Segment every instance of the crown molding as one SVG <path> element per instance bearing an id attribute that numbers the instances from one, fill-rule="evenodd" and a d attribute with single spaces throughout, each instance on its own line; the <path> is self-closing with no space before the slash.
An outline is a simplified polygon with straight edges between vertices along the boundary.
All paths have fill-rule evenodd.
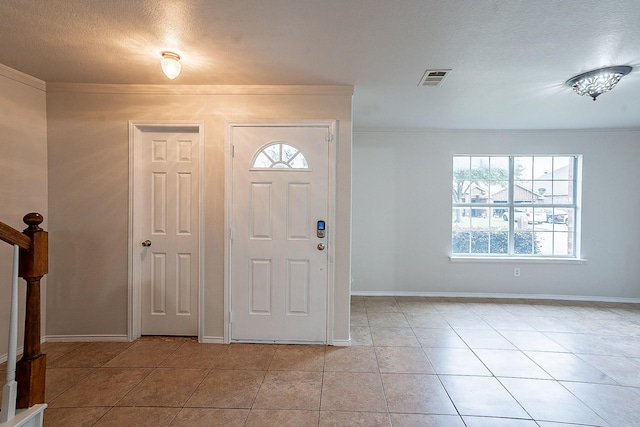
<path id="1" fill-rule="evenodd" d="M 163 95 L 317 95 L 352 96 L 354 92 L 354 87 L 347 85 L 152 85 L 130 84 L 104 84 L 82 83 L 57 83 L 47 83 L 47 92 L 68 93 L 113 94 L 140 94 Z"/>
<path id="2" fill-rule="evenodd" d="M 41 80 L 19 71 L 4 65 L 0 63 L 0 75 L 7 78 L 34 88 L 42 91 L 46 91 L 46 83 Z"/>
<path id="3" fill-rule="evenodd" d="M 575 129 L 571 128 L 567 129 L 450 129 L 428 128 L 421 129 L 417 128 L 353 128 L 353 135 L 379 134 L 381 135 L 388 134 L 396 135 L 401 134 L 448 135 L 486 135 L 531 134 L 562 134 L 589 133 L 614 134 L 617 133 L 631 133 L 640 132 L 640 127 L 636 128 L 591 128 Z"/>

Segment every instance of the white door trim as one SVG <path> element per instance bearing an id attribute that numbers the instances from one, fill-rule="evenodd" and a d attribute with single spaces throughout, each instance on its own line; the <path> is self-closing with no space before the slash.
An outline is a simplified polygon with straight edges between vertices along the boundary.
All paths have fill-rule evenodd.
<path id="1" fill-rule="evenodd" d="M 138 253 L 137 246 L 140 242 L 134 241 L 134 221 L 135 217 L 134 204 L 135 189 L 139 179 L 136 175 L 135 145 L 140 141 L 140 133 L 144 131 L 176 132 L 193 131 L 199 133 L 199 145 L 198 149 L 200 154 L 199 169 L 200 178 L 198 192 L 199 232 L 198 237 L 199 259 L 198 306 L 198 339 L 201 343 L 204 330 L 204 273 L 204 235 L 205 231 L 204 214 L 204 145 L 205 138 L 204 131 L 204 122 L 176 121 L 129 121 L 129 213 L 128 238 L 128 340 L 133 341 L 141 336 L 141 273 L 139 269 L 140 263 L 134 262 L 134 258 Z"/>
<path id="2" fill-rule="evenodd" d="M 232 168 L 233 144 L 233 130 L 237 127 L 327 127 L 328 135 L 329 158 L 328 185 L 328 210 L 329 214 L 327 220 L 328 227 L 327 234 L 329 244 L 327 248 L 328 256 L 327 308 L 326 319 L 326 334 L 327 344 L 333 344 L 334 312 L 335 255 L 336 239 L 336 204 L 337 188 L 336 184 L 337 120 L 305 120 L 303 121 L 228 121 L 226 125 L 227 129 L 225 141 L 225 232 L 224 269 L 224 343 L 230 343 L 231 331 L 231 279 L 230 275 L 231 267 L 231 243 L 233 172 Z"/>

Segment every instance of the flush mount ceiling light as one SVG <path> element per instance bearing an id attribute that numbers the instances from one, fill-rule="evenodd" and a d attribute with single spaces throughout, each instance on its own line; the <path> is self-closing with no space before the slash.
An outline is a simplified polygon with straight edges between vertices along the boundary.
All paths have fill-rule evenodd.
<path id="1" fill-rule="evenodd" d="M 572 87 L 575 92 L 581 96 L 588 95 L 592 97 L 594 101 L 601 94 L 614 88 L 622 77 L 630 72 L 633 68 L 629 66 L 614 66 L 594 70 L 578 75 L 566 81 L 566 85 Z"/>
<path id="2" fill-rule="evenodd" d="M 174 52 L 164 51 L 162 54 L 161 66 L 164 73 L 168 78 L 172 80 L 178 77 L 181 71 L 180 56 Z"/>

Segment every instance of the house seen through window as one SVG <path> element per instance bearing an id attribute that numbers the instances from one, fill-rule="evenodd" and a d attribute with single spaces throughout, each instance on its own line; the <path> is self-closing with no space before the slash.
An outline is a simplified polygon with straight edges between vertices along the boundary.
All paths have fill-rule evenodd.
<path id="1" fill-rule="evenodd" d="M 576 258 L 577 225 L 579 176 L 578 172 L 579 156 L 488 156 L 454 155 L 453 160 L 452 212 L 452 256 L 471 256 Z"/>

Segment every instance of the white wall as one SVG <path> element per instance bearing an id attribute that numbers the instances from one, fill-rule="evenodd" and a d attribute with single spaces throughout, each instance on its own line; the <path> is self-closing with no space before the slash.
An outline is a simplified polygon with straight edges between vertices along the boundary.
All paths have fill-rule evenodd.
<path id="1" fill-rule="evenodd" d="M 426 293 L 487 294 L 553 296 L 594 299 L 640 299 L 640 195 L 636 188 L 640 182 L 640 129 L 628 130 L 552 131 L 354 131 L 353 164 L 353 224 L 352 291 L 356 293 L 389 294 Z M 584 264 L 500 262 L 450 262 L 452 154 L 583 154 L 582 257 L 588 260 Z M 521 267 L 521 277 L 514 277 L 513 267 Z"/>
<path id="2" fill-rule="evenodd" d="M 0 64 L 0 220 L 20 231 L 27 228 L 22 219 L 25 214 L 31 212 L 38 212 L 44 215 L 45 221 L 42 228 L 47 229 L 48 217 L 47 180 L 46 108 L 45 83 Z M 0 242 L 0 362 L 7 354 L 8 327 L 13 251 L 10 245 Z M 19 328 L 20 332 L 18 347 L 22 347 L 23 313 L 24 307 L 25 281 L 19 280 L 20 295 L 19 306 L 21 311 Z M 43 302 L 46 289 L 46 279 L 42 281 Z"/>

